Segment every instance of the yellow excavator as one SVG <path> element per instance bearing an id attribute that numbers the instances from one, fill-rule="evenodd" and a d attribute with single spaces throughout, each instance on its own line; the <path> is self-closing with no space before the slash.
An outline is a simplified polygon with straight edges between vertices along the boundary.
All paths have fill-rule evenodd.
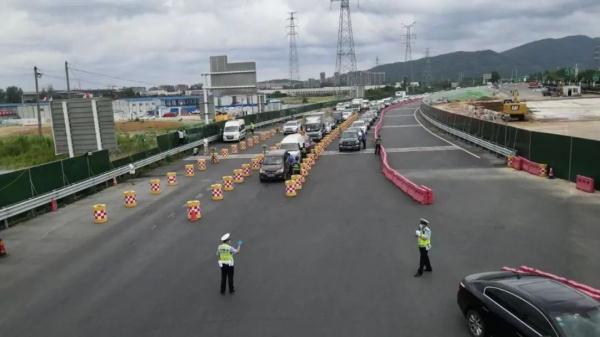
<path id="1" fill-rule="evenodd" d="M 215 115 L 215 122 L 225 121 L 229 120 L 234 119 L 234 117 L 224 112 L 218 111 L 217 111 Z"/>
<path id="2" fill-rule="evenodd" d="M 526 103 L 520 101 L 519 94 L 518 90 L 515 89 L 511 90 L 512 99 L 508 99 L 504 100 L 502 108 L 502 112 L 506 118 L 511 120 L 516 119 L 520 121 L 524 121 L 527 113 L 528 113 L 528 109 Z"/>

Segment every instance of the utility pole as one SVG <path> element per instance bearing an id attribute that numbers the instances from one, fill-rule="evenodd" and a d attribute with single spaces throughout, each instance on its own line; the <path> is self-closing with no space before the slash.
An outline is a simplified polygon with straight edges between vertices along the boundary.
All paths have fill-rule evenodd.
<path id="1" fill-rule="evenodd" d="M 38 134 L 41 138 L 42 134 L 42 127 L 41 114 L 39 100 L 39 87 L 38 80 L 42 75 L 43 74 L 39 73 L 37 66 L 34 66 L 34 77 L 35 81 L 36 99 L 37 116 L 38 122 Z"/>
<path id="2" fill-rule="evenodd" d="M 209 125 L 209 120 L 208 115 L 209 117 L 208 104 L 208 78 L 209 74 L 202 74 L 204 77 L 203 93 L 204 99 L 204 109 L 205 121 L 205 125 Z M 216 115 L 216 111 L 215 109 L 215 113 Z"/>
<path id="3" fill-rule="evenodd" d="M 407 68 L 407 72 L 408 82 L 412 82 L 413 78 L 412 50 L 413 39 L 416 39 L 416 35 L 414 33 L 414 28 L 417 23 L 413 21 L 411 24 L 406 25 L 402 24 L 406 32 L 404 37 L 405 49 L 405 64 Z"/>
<path id="4" fill-rule="evenodd" d="M 357 69 L 355 50 L 352 27 L 350 5 L 350 0 L 331 0 L 331 3 L 340 1 L 340 10 L 338 30 L 337 50 L 336 57 L 336 88 L 338 86 L 337 95 L 341 96 L 340 88 L 341 86 L 341 77 L 345 72 L 347 75 L 347 85 L 352 87 L 353 96 L 358 94 L 358 84 L 355 78 Z"/>
<path id="5" fill-rule="evenodd" d="M 293 88 L 294 81 L 300 80 L 299 71 L 299 65 L 297 48 L 296 41 L 296 36 L 298 35 L 296 31 L 295 16 L 294 16 L 296 12 L 290 12 L 288 20 L 289 24 L 287 27 L 289 30 L 288 34 L 289 38 L 289 70 L 290 88 Z"/>
<path id="6" fill-rule="evenodd" d="M 67 93 L 67 97 L 70 98 L 71 98 L 70 87 L 69 72 L 68 67 L 68 63 L 69 62 L 65 61 L 65 73 L 66 77 Z"/>

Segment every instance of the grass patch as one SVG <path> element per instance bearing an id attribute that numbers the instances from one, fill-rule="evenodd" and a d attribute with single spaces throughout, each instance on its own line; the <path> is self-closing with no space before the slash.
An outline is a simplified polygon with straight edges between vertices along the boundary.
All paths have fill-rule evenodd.
<path id="1" fill-rule="evenodd" d="M 0 169 L 17 169 L 42 164 L 64 158 L 66 156 L 56 156 L 55 153 L 53 140 L 49 137 L 31 136 L 26 134 L 21 136 L 13 136 L 0 138 Z"/>

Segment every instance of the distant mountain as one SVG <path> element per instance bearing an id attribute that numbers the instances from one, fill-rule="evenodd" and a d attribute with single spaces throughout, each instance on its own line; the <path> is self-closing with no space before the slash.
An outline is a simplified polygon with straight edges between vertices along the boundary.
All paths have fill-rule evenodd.
<path id="1" fill-rule="evenodd" d="M 592 38 L 585 36 L 579 35 L 555 39 L 546 39 L 533 42 L 499 53 L 491 50 L 468 52 L 455 52 L 431 57 L 431 70 L 434 81 L 443 79 L 456 80 L 461 72 L 464 78 L 481 78 L 482 74 L 497 70 L 503 77 L 510 78 L 515 69 L 519 75 L 525 75 L 550 69 L 578 65 L 580 69 L 594 67 L 594 50 L 600 43 L 600 38 Z M 386 72 L 386 80 L 395 81 L 401 81 L 409 72 L 412 65 L 413 81 L 423 81 L 426 67 L 426 59 L 420 59 L 409 62 L 399 62 L 381 65 L 370 69 L 370 71 Z"/>

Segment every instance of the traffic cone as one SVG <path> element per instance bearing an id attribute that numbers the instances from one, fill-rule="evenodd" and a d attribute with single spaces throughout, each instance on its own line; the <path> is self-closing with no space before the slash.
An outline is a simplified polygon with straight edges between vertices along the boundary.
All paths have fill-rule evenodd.
<path id="1" fill-rule="evenodd" d="M 0 237 L 0 257 L 3 257 L 7 255 L 7 253 L 5 245 L 2 239 Z"/>

